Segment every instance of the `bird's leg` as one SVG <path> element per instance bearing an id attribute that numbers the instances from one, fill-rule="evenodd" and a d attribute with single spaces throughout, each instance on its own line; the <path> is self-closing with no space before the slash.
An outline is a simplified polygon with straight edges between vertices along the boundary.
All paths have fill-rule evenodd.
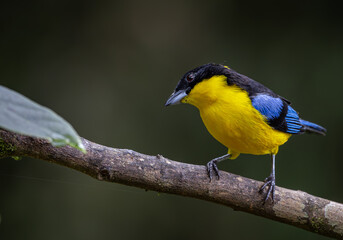
<path id="1" fill-rule="evenodd" d="M 231 154 L 226 154 L 222 156 L 221 157 L 215 158 L 208 162 L 207 165 L 207 171 L 211 182 L 212 178 L 213 172 L 214 169 L 215 175 L 216 173 L 218 180 L 220 176 L 218 166 L 217 168 L 217 163 L 230 158 L 231 156 Z"/>
<path id="2" fill-rule="evenodd" d="M 272 202 L 273 200 L 274 202 L 275 192 L 275 154 L 273 154 L 271 155 L 272 163 L 272 170 L 270 176 L 265 179 L 264 182 L 265 182 L 261 187 L 259 191 L 261 194 L 266 186 L 269 186 L 267 194 L 264 200 L 263 204 L 265 204 L 268 199 L 271 193 Z"/>

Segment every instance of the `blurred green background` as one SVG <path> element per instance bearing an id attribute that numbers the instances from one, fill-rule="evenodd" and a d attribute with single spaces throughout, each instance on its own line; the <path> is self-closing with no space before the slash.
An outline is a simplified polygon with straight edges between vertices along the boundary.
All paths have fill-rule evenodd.
<path id="1" fill-rule="evenodd" d="M 202 123 L 197 110 L 187 105 L 165 108 L 164 104 L 182 75 L 191 68 L 210 62 L 222 63 L 262 83 L 293 102 L 293 106 L 303 118 L 321 124 L 329 130 L 327 136 L 304 135 L 294 137 L 280 149 L 277 159 L 277 185 L 302 191 L 343 203 L 343 163 L 340 152 L 343 130 L 342 91 L 343 33 L 341 8 L 332 1 L 217 1 L 7 1 L 0 4 L 0 73 L 1 83 L 54 110 L 72 124 L 81 136 L 98 143 L 119 148 L 127 148 L 148 154 L 161 154 L 174 160 L 202 165 L 211 159 L 226 153 L 226 149 L 209 135 Z M 8 159 L 0 159 L 0 239 L 66 239 L 316 239 L 326 238 L 303 230 L 204 201 L 153 192 L 115 184 L 100 182 L 73 170 L 39 160 L 25 158 L 19 161 Z M 220 163 L 220 169 L 261 181 L 270 174 L 270 161 L 268 156 L 241 155 L 237 160 Z"/>

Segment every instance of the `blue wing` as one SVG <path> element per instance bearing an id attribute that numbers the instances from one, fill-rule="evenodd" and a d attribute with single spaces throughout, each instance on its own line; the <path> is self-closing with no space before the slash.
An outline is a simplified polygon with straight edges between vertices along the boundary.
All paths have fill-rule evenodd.
<path id="1" fill-rule="evenodd" d="M 303 126 L 302 125 L 300 121 L 300 119 L 297 113 L 292 107 L 288 105 L 288 109 L 287 114 L 286 113 L 285 119 L 287 126 L 287 132 L 292 134 L 296 134 L 303 131 L 301 131 Z"/>
<path id="2" fill-rule="evenodd" d="M 275 129 L 292 134 L 296 134 L 302 131 L 301 130 L 302 126 L 300 122 L 299 117 L 296 111 L 284 101 L 280 98 L 271 96 L 264 94 L 259 94 L 259 95 L 252 97 L 252 103 L 253 107 L 257 110 L 263 115 L 264 115 L 269 125 Z"/>

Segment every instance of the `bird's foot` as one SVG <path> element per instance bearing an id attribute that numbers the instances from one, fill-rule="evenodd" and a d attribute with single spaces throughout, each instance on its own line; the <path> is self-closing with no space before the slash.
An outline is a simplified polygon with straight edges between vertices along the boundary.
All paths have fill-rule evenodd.
<path id="1" fill-rule="evenodd" d="M 214 159 L 210 161 L 207 164 L 207 170 L 209 178 L 210 178 L 210 182 L 211 182 L 213 174 L 213 170 L 216 176 L 217 174 L 217 178 L 219 181 L 220 175 L 219 170 L 216 164 L 217 163 L 217 159 Z"/>
<path id="2" fill-rule="evenodd" d="M 259 190 L 259 193 L 263 193 L 263 191 L 267 186 L 269 187 L 268 190 L 267 194 L 263 202 L 264 205 L 270 196 L 271 196 L 272 202 L 274 202 L 275 192 L 275 176 L 276 175 L 272 174 L 264 180 L 265 183 L 263 184 Z"/>

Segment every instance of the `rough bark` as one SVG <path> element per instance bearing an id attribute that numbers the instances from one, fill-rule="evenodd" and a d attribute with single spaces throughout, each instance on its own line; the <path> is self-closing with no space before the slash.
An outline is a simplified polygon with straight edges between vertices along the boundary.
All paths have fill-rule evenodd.
<path id="1" fill-rule="evenodd" d="M 156 191 L 181 195 L 205 200 L 225 205 L 234 209 L 254 214 L 288 224 L 327 236 L 343 240 L 343 205 L 332 201 L 317 197 L 301 191 L 297 191 L 276 187 L 274 204 L 270 201 L 263 205 L 263 195 L 259 194 L 258 190 L 262 183 L 257 181 L 222 171 L 220 180 L 214 180 L 210 183 L 204 166 L 195 165 L 182 163 L 170 160 L 160 155 L 150 156 L 126 149 L 119 149 L 103 146 L 84 139 L 81 139 L 87 150 L 87 155 L 73 148 L 69 147 L 56 148 L 50 145 L 47 141 L 0 130 L 0 158 L 15 156 L 25 156 L 44 160 L 62 165 L 85 173 L 99 180 L 119 183 Z"/>

